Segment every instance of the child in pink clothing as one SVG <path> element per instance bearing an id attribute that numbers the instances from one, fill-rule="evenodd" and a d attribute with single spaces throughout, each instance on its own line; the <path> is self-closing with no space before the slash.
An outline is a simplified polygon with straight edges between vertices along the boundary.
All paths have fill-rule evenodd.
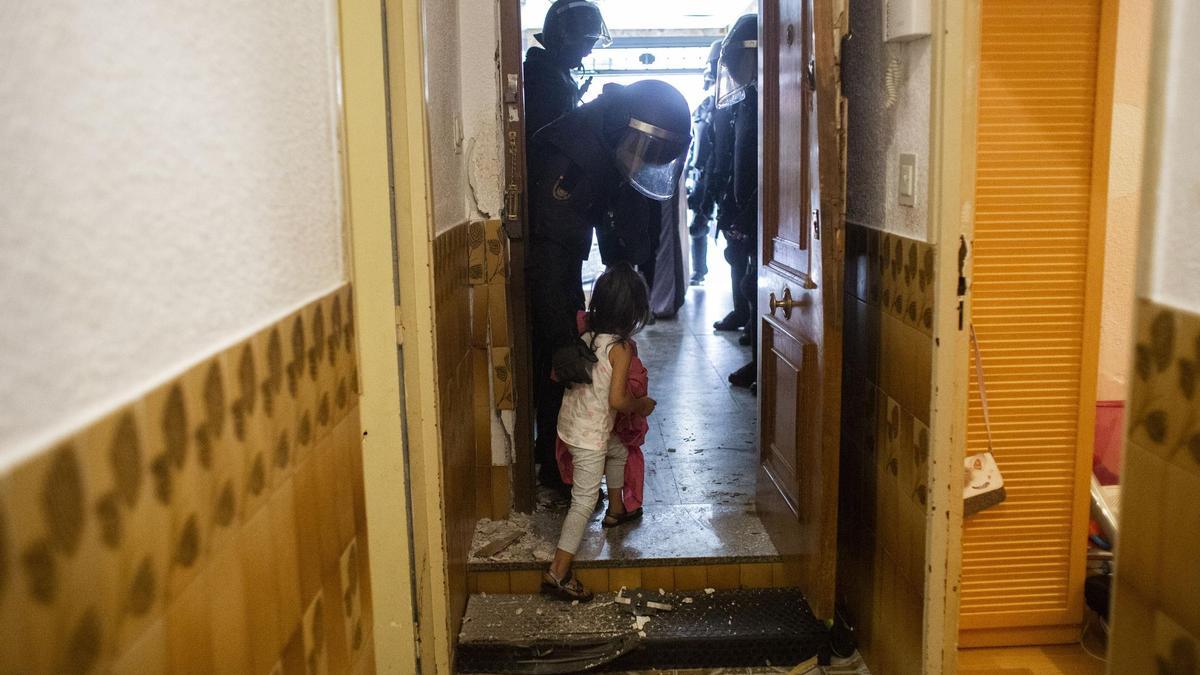
<path id="1" fill-rule="evenodd" d="M 619 413 L 616 418 L 613 431 L 627 450 L 623 487 L 620 496 L 627 512 L 639 513 L 643 502 L 645 475 L 645 462 L 641 447 L 650 428 L 646 417 L 633 413 Z M 630 395 L 639 398 L 648 395 L 648 372 L 638 355 L 636 342 L 631 339 L 627 342 L 634 351 L 627 377 L 627 387 Z M 568 445 L 558 438 L 556 449 L 556 460 L 562 481 L 568 485 L 573 484 L 573 461 Z M 588 333 L 587 312 L 579 311 L 578 321 L 580 334 Z M 613 527 L 622 523 L 609 519 L 603 524 L 607 527 Z"/>
<path id="2" fill-rule="evenodd" d="M 635 397 L 630 394 L 628 383 L 630 366 L 636 354 L 630 339 L 644 324 L 649 314 L 648 292 L 641 276 L 628 264 L 619 264 L 608 269 L 595 283 L 587 319 L 589 330 L 583 337 L 598 359 L 591 372 L 592 383 L 573 385 L 565 392 L 558 420 L 558 435 L 571 454 L 573 469 L 572 503 L 565 518 L 557 550 L 550 568 L 543 576 L 542 591 L 559 599 L 587 601 L 594 595 L 571 574 L 571 563 L 598 497 L 601 477 L 607 476 L 610 498 L 604 525 L 610 527 L 627 522 L 640 515 L 640 510 L 628 512 L 621 496 L 628 451 L 614 429 L 618 413 L 633 413 L 647 418 L 653 411 L 657 402 L 647 396 Z"/>

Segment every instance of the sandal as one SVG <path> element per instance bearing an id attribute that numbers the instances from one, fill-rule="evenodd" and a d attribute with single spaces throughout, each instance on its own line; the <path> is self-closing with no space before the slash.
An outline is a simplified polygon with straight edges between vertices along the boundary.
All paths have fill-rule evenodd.
<path id="1" fill-rule="evenodd" d="M 573 573 L 569 571 L 564 579 L 557 580 L 549 570 L 543 574 L 541 588 L 543 593 L 560 600 L 568 601 L 589 602 L 593 597 L 593 592 L 585 587 L 574 577 Z"/>
<path id="2" fill-rule="evenodd" d="M 602 522 L 602 528 L 609 528 L 616 527 L 621 525 L 641 518 L 644 510 L 640 507 L 634 511 L 618 515 L 607 512 Z"/>

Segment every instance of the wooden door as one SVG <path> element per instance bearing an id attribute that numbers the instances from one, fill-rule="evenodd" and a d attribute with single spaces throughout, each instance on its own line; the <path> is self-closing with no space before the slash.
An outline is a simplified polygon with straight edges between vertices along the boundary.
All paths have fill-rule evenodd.
<path id="1" fill-rule="evenodd" d="M 837 78 L 833 66 L 831 11 L 827 0 L 805 0 L 762 0 L 760 16 L 760 181 L 759 336 L 760 463 L 758 510 L 784 560 L 789 580 L 805 592 L 814 611 L 821 617 L 833 616 L 836 546 L 838 463 L 840 427 L 842 254 L 840 156 L 836 134 Z"/>

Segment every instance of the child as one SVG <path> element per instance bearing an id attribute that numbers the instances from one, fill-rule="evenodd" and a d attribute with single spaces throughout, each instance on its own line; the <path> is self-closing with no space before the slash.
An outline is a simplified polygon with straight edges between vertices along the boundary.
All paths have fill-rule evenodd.
<path id="1" fill-rule="evenodd" d="M 589 332 L 582 337 L 599 359 L 592 369 L 592 384 L 575 384 L 565 392 L 558 420 L 558 436 L 568 447 L 573 463 L 572 503 L 563 524 L 557 551 L 550 568 L 543 576 L 542 591 L 559 599 L 587 601 L 594 595 L 571 575 L 570 566 L 598 497 L 601 477 L 606 474 L 610 499 L 604 527 L 617 526 L 640 517 L 641 509 L 628 514 L 621 499 L 627 450 L 613 430 L 617 412 L 636 413 L 646 418 L 653 412 L 656 402 L 650 397 L 633 398 L 628 394 L 627 377 L 633 353 L 629 340 L 646 322 L 649 312 L 648 294 L 644 281 L 630 265 L 622 263 L 611 267 L 600 276 L 595 285 L 588 313 Z"/>

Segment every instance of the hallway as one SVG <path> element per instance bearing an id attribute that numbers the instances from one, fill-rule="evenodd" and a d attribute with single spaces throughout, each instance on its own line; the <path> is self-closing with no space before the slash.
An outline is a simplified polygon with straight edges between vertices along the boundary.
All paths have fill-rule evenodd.
<path id="1" fill-rule="evenodd" d="M 757 399 L 746 390 L 731 388 L 725 377 L 748 360 L 749 348 L 738 345 L 739 333 L 716 333 L 711 326 L 731 308 L 731 291 L 721 243 L 709 246 L 709 275 L 704 285 L 689 288 L 687 300 L 676 318 L 656 321 L 637 337 L 639 352 L 650 374 L 650 393 L 658 402 L 643 451 L 645 456 L 644 518 L 638 523 L 609 532 L 602 531 L 599 510 L 591 521 L 578 557 L 579 563 L 612 564 L 658 560 L 735 563 L 775 561 L 776 552 L 754 510 L 757 465 Z M 472 547 L 471 569 L 501 569 L 550 558 L 566 506 L 543 493 L 537 512 L 530 517 L 515 515 L 506 522 L 480 521 Z M 490 558 L 477 557 L 478 549 L 521 529 L 531 533 Z"/>

